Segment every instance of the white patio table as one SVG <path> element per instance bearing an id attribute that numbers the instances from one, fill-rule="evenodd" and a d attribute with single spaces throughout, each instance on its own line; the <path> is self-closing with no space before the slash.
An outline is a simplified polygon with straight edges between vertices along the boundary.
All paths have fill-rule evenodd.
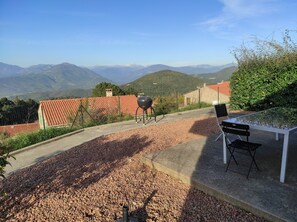
<path id="1" fill-rule="evenodd" d="M 262 111 L 251 114 L 245 115 L 238 117 L 229 119 L 224 121 L 235 123 L 240 123 L 249 125 L 250 129 L 254 129 L 276 133 L 276 138 L 278 141 L 278 133 L 284 134 L 284 138 L 283 147 L 281 167 L 280 178 L 280 182 L 284 183 L 285 179 L 287 159 L 289 138 L 291 132 L 297 129 L 297 109 L 293 108 L 276 107 Z M 223 138 L 223 153 L 224 163 L 227 164 L 227 154 L 226 150 L 225 135 Z"/>

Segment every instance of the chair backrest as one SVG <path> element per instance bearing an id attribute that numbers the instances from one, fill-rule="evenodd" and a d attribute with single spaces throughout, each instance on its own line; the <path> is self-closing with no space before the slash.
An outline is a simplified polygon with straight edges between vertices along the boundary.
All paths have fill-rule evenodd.
<path id="1" fill-rule="evenodd" d="M 228 116 L 227 107 L 226 109 L 226 104 L 216 104 L 218 105 L 214 105 L 215 110 L 217 118 L 223 117 L 227 117 Z"/>
<path id="2" fill-rule="evenodd" d="M 233 134 L 242 136 L 246 136 L 248 140 L 248 138 L 250 135 L 249 129 L 249 125 L 244 124 L 232 123 L 223 121 L 222 124 L 222 128 L 223 132 L 230 134 Z"/>

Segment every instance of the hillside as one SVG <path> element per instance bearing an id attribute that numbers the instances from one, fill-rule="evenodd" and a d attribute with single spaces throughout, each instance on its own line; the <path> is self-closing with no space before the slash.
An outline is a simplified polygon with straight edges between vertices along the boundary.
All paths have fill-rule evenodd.
<path id="1" fill-rule="evenodd" d="M 200 86 L 204 83 L 200 79 L 186 74 L 169 70 L 165 70 L 157 72 L 150 74 L 148 74 L 130 83 L 123 86 L 124 88 L 131 87 L 135 89 L 139 92 L 143 92 L 144 94 L 149 96 L 166 95 L 177 92 L 181 94 L 188 92 L 197 88 L 197 86 Z"/>
<path id="2" fill-rule="evenodd" d="M 170 70 L 183 73 L 190 75 L 195 74 L 208 73 L 212 73 L 234 65 L 232 62 L 231 64 L 221 65 L 216 66 L 208 65 L 203 65 L 187 66 L 177 67 L 169 66 L 161 64 L 157 64 L 146 66 L 135 65 L 125 66 L 98 66 L 90 67 L 88 68 L 104 77 L 112 80 L 117 83 L 121 84 L 125 84 L 133 81 L 145 75 L 156 72 L 164 70 Z"/>
<path id="3" fill-rule="evenodd" d="M 0 62 L 0 78 L 8 77 L 13 76 L 17 76 L 22 74 L 22 72 L 24 69 L 18 66 L 12 65 L 7 64 Z"/>
<path id="4" fill-rule="evenodd" d="M 0 78 L 0 97 L 6 97 L 13 96 L 30 93 L 53 91 L 61 91 L 80 88 L 81 89 L 90 89 L 94 87 L 97 83 L 110 80 L 106 79 L 90 70 L 86 68 L 82 68 L 68 63 L 64 63 L 57 65 L 45 65 L 33 67 L 28 68 L 22 71 L 24 73 L 19 76 L 15 76 Z"/>
<path id="5" fill-rule="evenodd" d="M 64 90 L 41 92 L 31 93 L 19 95 L 17 97 L 20 99 L 26 100 L 28 99 L 32 99 L 36 101 L 44 100 L 49 99 L 53 99 L 60 98 L 58 99 L 67 98 L 77 98 L 90 97 L 92 94 L 92 89 L 70 89 L 68 90 Z M 16 96 L 9 96 L 8 99 L 12 100 L 16 98 Z"/>
<path id="6" fill-rule="evenodd" d="M 229 80 L 232 75 L 232 74 L 237 68 L 236 66 L 232 66 L 232 67 L 225 68 L 217 72 L 212 73 L 208 73 L 198 74 L 192 75 L 195 77 L 197 77 L 206 83 L 217 83 L 222 81 L 222 80 L 226 81 Z"/>

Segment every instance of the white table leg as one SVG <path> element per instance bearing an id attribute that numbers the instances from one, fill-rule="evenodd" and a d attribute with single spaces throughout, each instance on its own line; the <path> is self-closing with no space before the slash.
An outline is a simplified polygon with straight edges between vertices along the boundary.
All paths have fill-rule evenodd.
<path id="1" fill-rule="evenodd" d="M 284 183 L 285 179 L 286 169 L 287 160 L 288 148 L 289 136 L 289 132 L 285 134 L 284 135 L 283 151 L 282 156 L 281 169 L 280 178 L 280 182 Z"/>
<path id="2" fill-rule="evenodd" d="M 280 140 L 279 139 L 279 133 L 276 133 L 276 141 Z"/>
<path id="3" fill-rule="evenodd" d="M 227 162 L 227 158 L 226 145 L 225 136 L 223 132 L 223 156 L 224 164 L 228 163 Z"/>

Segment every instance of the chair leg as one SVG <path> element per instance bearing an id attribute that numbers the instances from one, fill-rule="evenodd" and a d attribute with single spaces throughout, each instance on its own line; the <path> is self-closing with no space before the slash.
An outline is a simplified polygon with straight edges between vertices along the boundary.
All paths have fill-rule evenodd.
<path id="1" fill-rule="evenodd" d="M 231 161 L 231 156 L 234 161 L 235 161 L 236 165 L 238 165 L 238 163 L 235 158 L 233 152 L 234 154 L 235 148 L 233 148 L 232 152 L 230 148 L 228 148 L 228 149 L 230 153 L 230 155 L 227 165 L 225 172 L 227 172 L 228 169 Z"/>
<path id="2" fill-rule="evenodd" d="M 254 156 L 255 158 L 256 150 L 253 152 L 253 155 L 252 153 L 249 149 L 248 151 L 252 159 L 252 161 L 251 161 L 247 176 L 247 180 L 248 179 L 253 163 L 254 163 L 258 171 L 260 171 L 260 170 L 256 162 Z"/>
<path id="3" fill-rule="evenodd" d="M 224 134 L 222 133 L 218 134 L 220 135 L 214 140 L 216 141 Z"/>
<path id="4" fill-rule="evenodd" d="M 257 150 L 255 150 L 252 156 L 252 160 L 256 167 L 258 171 L 261 171 L 257 164 L 255 159 L 256 151 Z"/>

